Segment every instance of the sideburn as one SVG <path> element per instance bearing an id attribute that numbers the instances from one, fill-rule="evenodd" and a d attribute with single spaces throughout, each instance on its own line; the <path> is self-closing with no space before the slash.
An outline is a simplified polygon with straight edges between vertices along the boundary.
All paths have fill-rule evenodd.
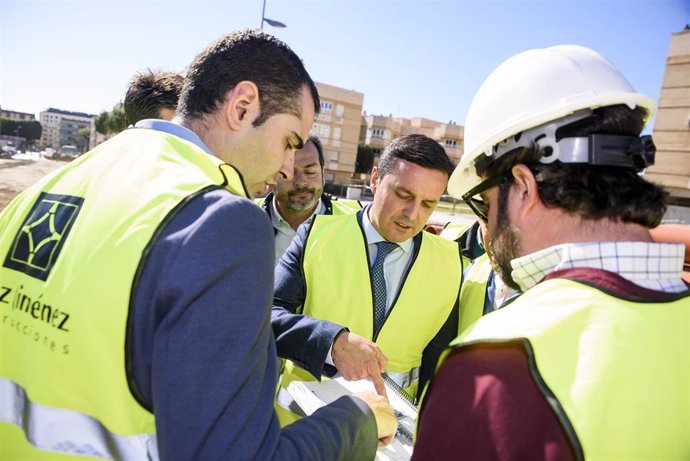
<path id="1" fill-rule="evenodd" d="M 509 191 L 513 181 L 509 181 L 500 185 L 499 189 L 497 221 L 496 229 L 491 240 L 491 246 L 495 262 L 498 267 L 498 272 L 502 280 L 511 288 L 519 290 L 519 286 L 512 277 L 512 269 L 511 262 L 519 252 L 518 230 L 511 223 L 507 212 Z"/>

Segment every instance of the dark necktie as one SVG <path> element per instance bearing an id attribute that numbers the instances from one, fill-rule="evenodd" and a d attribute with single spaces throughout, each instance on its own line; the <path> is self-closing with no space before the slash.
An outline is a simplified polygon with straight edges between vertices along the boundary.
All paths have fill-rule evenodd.
<path id="1" fill-rule="evenodd" d="M 374 335 L 378 332 L 382 326 L 386 316 L 386 311 L 387 291 L 383 267 L 386 256 L 399 246 L 395 243 L 384 241 L 376 242 L 377 248 L 377 254 L 372 269 L 372 274 L 374 289 Z"/>

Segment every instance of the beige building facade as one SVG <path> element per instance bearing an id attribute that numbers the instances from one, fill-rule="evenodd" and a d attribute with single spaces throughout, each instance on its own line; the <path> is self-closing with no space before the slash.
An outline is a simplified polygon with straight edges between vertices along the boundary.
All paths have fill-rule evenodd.
<path id="1" fill-rule="evenodd" d="M 375 155 L 375 163 L 386 145 L 399 136 L 414 134 L 423 134 L 437 141 L 442 145 L 453 162 L 458 163 L 463 151 L 464 127 L 453 122 L 445 123 L 419 117 L 410 119 L 404 118 L 395 118 L 391 116 L 371 115 L 363 114 L 362 119 L 362 125 L 360 133 L 360 142 L 371 146 Z"/>
<path id="2" fill-rule="evenodd" d="M 322 143 L 324 149 L 325 175 L 327 183 L 344 184 L 350 184 L 355 167 L 364 95 L 361 93 L 318 82 L 316 82 L 321 102 L 321 109 L 313 124 L 311 134 L 318 136 Z"/>
<path id="3" fill-rule="evenodd" d="M 657 149 L 655 165 L 647 169 L 645 176 L 648 180 L 665 186 L 671 194 L 672 202 L 690 203 L 690 27 L 686 26 L 684 30 L 672 35 L 658 106 L 653 133 L 653 138 Z"/>

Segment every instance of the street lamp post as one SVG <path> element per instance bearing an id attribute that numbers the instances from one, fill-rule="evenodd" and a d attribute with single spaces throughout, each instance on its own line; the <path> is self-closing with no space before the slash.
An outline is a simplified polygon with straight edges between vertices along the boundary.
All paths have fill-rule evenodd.
<path id="1" fill-rule="evenodd" d="M 283 28 L 287 27 L 286 26 L 285 24 L 279 21 L 273 20 L 265 17 L 265 14 L 266 0 L 263 0 L 262 18 L 261 23 L 261 30 L 263 30 L 264 22 L 265 22 L 274 27 Z"/>

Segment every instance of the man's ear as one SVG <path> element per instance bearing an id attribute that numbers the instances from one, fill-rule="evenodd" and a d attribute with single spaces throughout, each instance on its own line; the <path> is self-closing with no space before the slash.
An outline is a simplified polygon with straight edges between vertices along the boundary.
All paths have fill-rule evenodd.
<path id="1" fill-rule="evenodd" d="M 370 185 L 372 192 L 373 193 L 375 193 L 378 185 L 379 177 L 378 171 L 378 167 L 374 166 L 372 170 L 371 176 Z"/>
<path id="2" fill-rule="evenodd" d="M 241 81 L 236 85 L 227 93 L 226 98 L 225 116 L 229 127 L 234 131 L 238 131 L 248 123 L 252 123 L 260 114 L 260 110 L 259 91 L 257 85 L 250 81 Z"/>
<path id="3" fill-rule="evenodd" d="M 514 177 L 513 184 L 513 192 L 519 205 L 519 213 L 522 218 L 527 214 L 535 209 L 541 202 L 538 191 L 538 184 L 531 170 L 525 164 L 518 164 L 513 166 L 511 171 Z"/>

